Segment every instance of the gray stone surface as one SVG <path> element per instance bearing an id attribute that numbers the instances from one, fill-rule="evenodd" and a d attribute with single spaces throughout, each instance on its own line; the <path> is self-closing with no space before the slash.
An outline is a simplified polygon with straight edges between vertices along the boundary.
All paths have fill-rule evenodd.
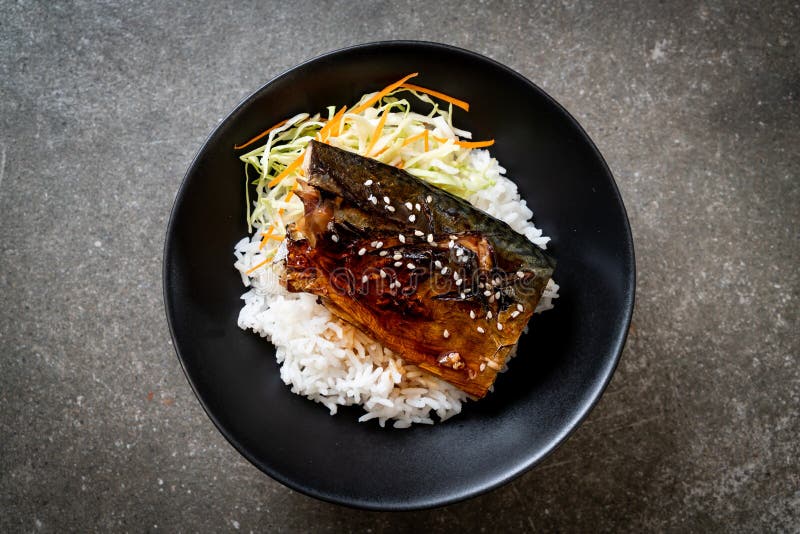
<path id="1" fill-rule="evenodd" d="M 800 382 L 798 318 L 800 238 L 800 5 L 796 2 L 646 2 L 639 5 L 569 1 L 536 6 L 523 2 L 349 2 L 65 3 L 1 1 L 0 36 L 0 531 L 394 531 L 502 530 L 615 531 L 800 531 Z M 305 59 L 345 45 L 388 38 L 416 38 L 450 43 L 480 52 L 511 66 L 547 90 L 580 120 L 609 162 L 627 205 L 637 248 L 638 292 L 634 323 L 620 366 L 604 398 L 578 432 L 540 466 L 505 487 L 465 503 L 418 513 L 366 513 L 315 501 L 273 482 L 240 457 L 217 432 L 192 394 L 171 347 L 162 305 L 160 268 L 166 219 L 183 173 L 206 135 L 239 101 L 277 73 Z"/>

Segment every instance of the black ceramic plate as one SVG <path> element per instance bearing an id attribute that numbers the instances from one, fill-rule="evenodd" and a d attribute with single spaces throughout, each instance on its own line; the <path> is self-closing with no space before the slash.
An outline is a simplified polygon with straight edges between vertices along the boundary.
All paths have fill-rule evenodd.
<path id="1" fill-rule="evenodd" d="M 416 42 L 386 42 L 353 47 L 316 58 L 277 77 L 244 101 L 212 133 L 190 166 L 176 198 L 167 232 L 163 274 L 167 316 L 177 353 L 190 383 L 209 416 L 234 447 L 265 473 L 294 489 L 325 500 L 371 509 L 412 509 L 451 503 L 497 487 L 535 465 L 571 433 L 594 405 L 610 379 L 622 349 L 632 313 L 634 293 L 633 245 L 625 210 L 610 171 L 586 133 L 562 107 L 535 85 L 506 67 L 474 53 L 444 45 Z M 508 372 L 496 381 L 495 392 L 480 402 L 469 402 L 459 415 L 442 424 L 397 430 L 356 422 L 360 411 L 351 407 L 332 417 L 324 407 L 292 393 L 280 380 L 272 344 L 236 326 L 243 288 L 233 265 L 233 245 L 246 235 L 243 168 L 232 147 L 281 119 L 303 111 L 323 111 L 327 105 L 351 105 L 365 92 L 377 90 L 411 72 L 421 73 L 413 82 L 469 101 L 470 113 L 454 110 L 454 124 L 473 132 L 476 139 L 496 138 L 492 152 L 516 182 L 534 212 L 536 224 L 553 238 L 550 249 L 559 261 L 555 277 L 562 288 L 555 309 L 535 317 Z"/>

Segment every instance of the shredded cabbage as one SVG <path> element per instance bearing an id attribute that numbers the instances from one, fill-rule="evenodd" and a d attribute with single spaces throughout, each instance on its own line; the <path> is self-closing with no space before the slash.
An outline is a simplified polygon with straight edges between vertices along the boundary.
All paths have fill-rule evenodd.
<path id="1" fill-rule="evenodd" d="M 303 213 L 302 201 L 292 193 L 303 173 L 299 166 L 285 176 L 280 175 L 302 156 L 309 141 L 316 138 L 334 146 L 376 159 L 386 164 L 401 167 L 414 176 L 463 198 L 495 184 L 494 179 L 486 173 L 487 165 L 475 168 L 469 155 L 473 148 L 458 145 L 460 138 L 471 139 L 471 133 L 454 127 L 452 123 L 452 104 L 443 110 L 436 101 L 425 93 L 403 88 L 389 93 L 371 106 L 357 113 L 329 107 L 325 116 L 302 113 L 288 119 L 285 123 L 269 132 L 266 143 L 240 156 L 245 165 L 247 185 L 247 219 L 249 231 L 262 230 L 265 237 L 262 243 L 264 258 L 274 257 L 284 236 L 286 225 L 299 219 Z M 433 107 L 426 116 L 412 110 L 409 100 L 393 96 L 402 91 Z M 364 94 L 351 109 L 357 109 L 377 93 Z M 249 196 L 250 185 L 255 185 L 256 199 L 251 202 Z M 251 182 L 251 169 L 258 174 Z"/>

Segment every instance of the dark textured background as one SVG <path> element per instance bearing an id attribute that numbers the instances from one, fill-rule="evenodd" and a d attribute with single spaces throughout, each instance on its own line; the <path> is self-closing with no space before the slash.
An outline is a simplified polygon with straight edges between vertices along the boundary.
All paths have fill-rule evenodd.
<path id="1" fill-rule="evenodd" d="M 359 531 L 534 530 L 586 531 L 697 530 L 800 530 L 800 382 L 798 316 L 800 248 L 800 5 L 796 2 L 646 2 L 639 5 L 566 1 L 536 7 L 525 2 L 402 2 L 180 3 L 0 2 L 0 45 L 0 531 L 127 530 Z M 161 254 L 168 212 L 186 167 L 209 131 L 243 98 L 278 73 L 310 57 L 350 44 L 392 38 L 427 39 L 469 48 L 507 64 L 545 89 L 576 116 L 604 154 L 619 184 L 633 227 L 639 275 L 634 322 L 619 369 L 603 399 L 583 426 L 542 465 L 501 489 L 465 503 L 418 513 L 366 513 L 319 502 L 280 486 L 243 460 L 218 433 L 195 400 L 171 347 L 161 297 Z"/>

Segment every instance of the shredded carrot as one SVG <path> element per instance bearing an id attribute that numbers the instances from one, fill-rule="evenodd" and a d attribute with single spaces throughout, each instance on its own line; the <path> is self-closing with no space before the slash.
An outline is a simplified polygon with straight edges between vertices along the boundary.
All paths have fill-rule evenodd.
<path id="1" fill-rule="evenodd" d="M 246 271 L 245 274 L 249 275 L 251 273 L 269 262 L 274 256 L 274 254 L 272 254 L 264 260 Z"/>
<path id="2" fill-rule="evenodd" d="M 297 184 L 295 184 L 290 190 L 285 198 L 286 203 L 287 202 L 291 199 L 294 194 L 297 187 Z"/>
<path id="3" fill-rule="evenodd" d="M 234 146 L 234 149 L 237 150 L 244 148 L 261 139 L 267 135 L 272 131 L 284 125 L 289 119 L 285 119 L 269 128 L 260 134 L 241 145 Z"/>
<path id="4" fill-rule="evenodd" d="M 330 130 L 326 138 L 327 139 L 335 128 L 338 136 L 341 129 L 341 125 L 343 121 L 344 116 L 348 106 L 345 105 L 332 120 Z"/>
<path id="5" fill-rule="evenodd" d="M 404 167 L 404 162 L 401 160 L 396 166 L 396 168 L 401 169 Z"/>
<path id="6" fill-rule="evenodd" d="M 283 235 L 268 235 L 270 236 L 265 236 L 264 240 L 270 240 L 281 241 L 286 237 Z"/>
<path id="7" fill-rule="evenodd" d="M 392 146 L 391 144 L 387 144 L 377 152 L 370 157 L 375 158 L 376 158 L 388 150 Z"/>
<path id="8" fill-rule="evenodd" d="M 458 140 L 454 143 L 464 148 L 480 148 L 492 146 L 495 142 L 494 138 L 486 141 L 477 141 L 473 142 L 467 141 L 462 141 Z"/>
<path id="9" fill-rule="evenodd" d="M 381 117 L 374 131 L 373 131 L 371 139 L 364 153 L 364 156 L 369 156 L 369 155 L 385 125 L 388 113 L 385 109 Z"/>
<path id="10" fill-rule="evenodd" d="M 406 76 L 400 80 L 387 86 L 365 102 L 352 110 L 352 113 L 360 113 L 370 107 L 376 102 L 380 100 L 385 96 L 403 85 L 409 79 L 418 75 L 418 73 L 413 73 Z"/>
<path id="11" fill-rule="evenodd" d="M 268 231 L 263 233 L 262 235 L 262 239 L 259 245 L 259 250 L 261 250 L 270 238 L 275 228 L 271 224 Z"/>
<path id="12" fill-rule="evenodd" d="M 408 89 L 428 94 L 450 103 L 466 111 L 469 111 L 469 103 L 449 96 L 443 93 L 416 85 L 405 83 L 400 88 Z"/>
<path id="13" fill-rule="evenodd" d="M 495 143 L 495 140 L 493 139 L 485 141 L 462 141 L 458 139 L 450 139 L 434 136 L 435 140 L 441 143 L 445 143 L 449 140 L 453 140 L 453 143 L 463 148 L 481 148 L 491 146 Z"/>
<path id="14" fill-rule="evenodd" d="M 303 150 L 297 159 L 290 164 L 275 178 L 269 182 L 268 187 L 272 188 L 280 182 L 286 177 L 293 172 L 302 164 L 305 154 L 305 150 Z"/>
<path id="15" fill-rule="evenodd" d="M 330 131 L 332 130 L 341 119 L 345 112 L 348 106 L 344 106 L 338 111 L 334 115 L 317 134 L 317 139 L 321 141 L 326 141 L 329 136 Z"/>
<path id="16" fill-rule="evenodd" d="M 421 138 L 424 138 L 425 146 L 425 150 L 428 151 L 428 131 L 427 129 L 422 132 L 409 137 L 405 139 L 401 146 L 405 146 Z"/>
<path id="17" fill-rule="evenodd" d="M 345 117 L 344 112 L 341 117 L 337 120 L 334 126 L 332 126 L 330 133 L 338 137 L 341 133 L 343 126 L 344 126 L 346 117 Z M 346 105 L 345 108 L 346 110 Z"/>

